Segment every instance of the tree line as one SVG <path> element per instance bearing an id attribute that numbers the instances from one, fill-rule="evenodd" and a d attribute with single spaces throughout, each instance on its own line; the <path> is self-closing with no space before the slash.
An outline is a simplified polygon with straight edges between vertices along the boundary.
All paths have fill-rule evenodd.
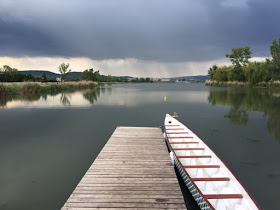
<path id="1" fill-rule="evenodd" d="M 0 82 L 18 82 L 31 81 L 35 81 L 35 77 L 33 75 L 29 74 L 23 74 L 19 72 L 18 71 L 16 68 L 11 68 L 10 66 L 6 65 L 5 65 L 1 68 L 0 69 Z"/>
<path id="2" fill-rule="evenodd" d="M 272 81 L 280 79 L 280 38 L 277 43 L 275 39 L 270 47 L 270 50 L 272 58 L 261 62 L 250 62 L 249 60 L 252 54 L 251 50 L 249 46 L 237 48 L 232 49 L 232 54 L 226 54 L 225 56 L 230 59 L 232 65 L 228 66 L 224 66 L 218 67 L 217 65 L 213 65 L 208 71 L 211 80 L 214 80 L 220 82 L 235 81 L 244 82 L 248 82 L 253 85 L 261 82 L 265 82 Z"/>
<path id="3" fill-rule="evenodd" d="M 152 79 L 147 77 L 148 78 L 136 78 L 130 81 L 133 83 L 150 83 L 154 82 Z"/>
<path id="4" fill-rule="evenodd" d="M 87 69 L 82 72 L 81 77 L 81 78 L 79 79 L 88 81 L 105 82 L 128 82 L 128 79 L 124 77 L 119 77 L 108 75 L 108 76 L 100 74 L 99 70 L 95 71 L 91 68 L 92 69 Z"/>
<path id="5" fill-rule="evenodd" d="M 52 78 L 48 77 L 44 71 L 40 77 L 35 77 L 31 74 L 24 74 L 20 72 L 16 69 L 6 65 L 4 65 L 0 70 L 0 82 L 22 82 L 26 81 L 33 82 L 31 81 L 42 82 L 56 82 L 56 78 Z M 99 70 L 95 71 L 91 68 L 92 69 L 87 69 L 82 72 L 81 75 L 79 79 L 73 79 L 76 80 L 84 80 L 88 81 L 105 82 L 128 82 L 128 78 L 126 77 L 120 77 L 108 75 L 101 75 Z M 63 63 L 59 65 L 58 69 L 60 73 L 61 77 L 61 81 L 69 81 L 72 80 L 68 78 L 69 73 L 72 71 L 69 67 L 70 67 L 70 63 L 64 64 L 66 63 Z M 148 83 L 154 81 L 150 78 L 136 78 L 131 81 L 132 82 L 143 82 Z"/>

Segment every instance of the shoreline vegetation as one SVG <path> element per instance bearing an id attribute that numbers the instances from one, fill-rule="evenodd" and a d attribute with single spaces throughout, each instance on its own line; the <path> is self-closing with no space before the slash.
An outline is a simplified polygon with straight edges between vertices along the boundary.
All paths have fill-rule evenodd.
<path id="1" fill-rule="evenodd" d="M 210 77 L 210 81 L 206 81 L 204 85 L 213 86 L 227 86 L 248 87 L 271 88 L 280 88 L 280 40 L 279 38 L 278 43 L 275 39 L 270 47 L 271 57 L 272 58 L 268 58 L 264 61 L 258 62 L 250 62 L 249 60 L 252 54 L 251 50 L 249 46 L 236 48 L 233 48 L 231 54 L 224 55 L 231 61 L 232 65 L 228 66 L 220 66 L 214 65 L 208 70 L 208 74 Z"/>
<path id="2" fill-rule="evenodd" d="M 61 63 L 58 68 L 60 73 L 60 77 L 53 78 L 47 76 L 46 72 L 43 72 L 41 76 L 34 76 L 31 74 L 23 74 L 18 71 L 18 69 L 5 65 L 0 69 L 0 96 L 15 95 L 24 95 L 53 94 L 61 92 L 72 92 L 80 90 L 91 89 L 99 85 L 121 83 L 128 82 L 128 79 L 125 77 L 119 77 L 108 75 L 101 75 L 99 71 L 95 71 L 92 69 L 87 69 L 82 72 L 79 78 L 74 80 L 68 77 L 72 70 L 69 68 L 70 64 Z M 133 82 L 153 82 L 150 78 L 142 79 L 142 77 L 139 81 L 137 77 L 137 81 L 130 81 Z"/>
<path id="3" fill-rule="evenodd" d="M 97 86 L 98 84 L 97 82 L 89 81 L 81 81 L 77 82 L 64 82 L 60 83 L 56 82 L 47 83 L 47 82 L 43 83 L 39 82 L 24 82 L 10 83 L 6 83 L 0 84 L 0 96 L 12 95 L 21 94 L 45 94 L 50 93 L 67 92 L 71 92 L 79 90 L 90 89 L 91 89 Z"/>
<path id="4" fill-rule="evenodd" d="M 274 81 L 265 82 L 261 82 L 253 84 L 252 84 L 249 82 L 231 81 L 220 81 L 212 80 L 208 80 L 203 83 L 207 86 L 224 87 L 244 87 L 261 88 L 280 88 L 280 80 Z"/>

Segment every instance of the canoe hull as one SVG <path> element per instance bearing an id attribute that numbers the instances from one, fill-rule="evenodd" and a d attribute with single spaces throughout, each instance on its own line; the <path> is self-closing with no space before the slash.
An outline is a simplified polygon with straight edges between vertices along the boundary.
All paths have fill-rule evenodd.
<path id="1" fill-rule="evenodd" d="M 191 130 L 167 113 L 164 124 L 164 136 L 172 156 L 174 160 L 174 164 L 177 168 L 187 187 L 201 209 L 260 209 L 254 200 L 239 181 L 218 156 L 195 134 Z"/>

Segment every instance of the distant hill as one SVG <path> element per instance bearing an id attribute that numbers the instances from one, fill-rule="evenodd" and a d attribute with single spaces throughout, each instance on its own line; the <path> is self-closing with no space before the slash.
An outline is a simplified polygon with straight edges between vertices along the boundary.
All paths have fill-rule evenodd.
<path id="1" fill-rule="evenodd" d="M 210 76 L 208 75 L 199 75 L 197 76 L 190 76 L 174 77 L 169 79 L 172 81 L 180 80 L 191 81 L 203 81 L 210 80 Z"/>
<path id="2" fill-rule="evenodd" d="M 61 75 L 50 71 L 42 70 L 22 70 L 24 71 L 19 71 L 19 73 L 26 74 L 30 74 L 34 76 L 35 77 L 41 77 L 43 73 L 46 73 L 47 77 L 53 79 L 58 78 L 56 77 L 61 77 Z M 169 78 L 171 80 L 169 81 L 174 81 L 178 80 L 183 81 L 205 81 L 210 79 L 210 76 L 208 75 L 200 75 L 196 76 L 185 76 Z M 81 73 L 83 72 L 70 72 L 67 78 L 71 80 L 76 80 L 80 79 Z M 127 76 L 121 76 L 121 78 L 126 78 L 129 80 L 133 79 L 135 77 Z"/>
<path id="3" fill-rule="evenodd" d="M 54 78 L 61 77 L 61 75 L 59 74 L 44 70 L 25 70 L 23 71 L 19 71 L 19 73 L 26 74 L 30 74 L 34 76 L 35 77 L 41 77 L 43 73 L 46 73 L 46 76 L 49 78 L 56 79 Z M 80 79 L 81 73 L 82 72 L 70 72 L 68 76 L 67 77 L 68 79 L 75 80 Z"/>

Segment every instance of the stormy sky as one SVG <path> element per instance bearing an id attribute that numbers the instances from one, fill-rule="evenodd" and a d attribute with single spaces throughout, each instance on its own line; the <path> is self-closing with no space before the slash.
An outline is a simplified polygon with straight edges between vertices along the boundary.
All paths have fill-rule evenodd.
<path id="1" fill-rule="evenodd" d="M 229 63 L 224 55 L 236 47 L 251 46 L 253 55 L 257 61 L 270 56 L 269 47 L 273 40 L 280 37 L 280 0 L 274 0 L 78 0 L 0 0 L 0 65 L 8 65 L 21 69 L 44 69 L 58 72 L 57 66 L 62 62 L 69 62 L 73 71 L 82 71 L 88 68 L 99 69 L 103 74 L 160 77 L 207 74 L 208 68 L 214 64 L 222 65 Z"/>

